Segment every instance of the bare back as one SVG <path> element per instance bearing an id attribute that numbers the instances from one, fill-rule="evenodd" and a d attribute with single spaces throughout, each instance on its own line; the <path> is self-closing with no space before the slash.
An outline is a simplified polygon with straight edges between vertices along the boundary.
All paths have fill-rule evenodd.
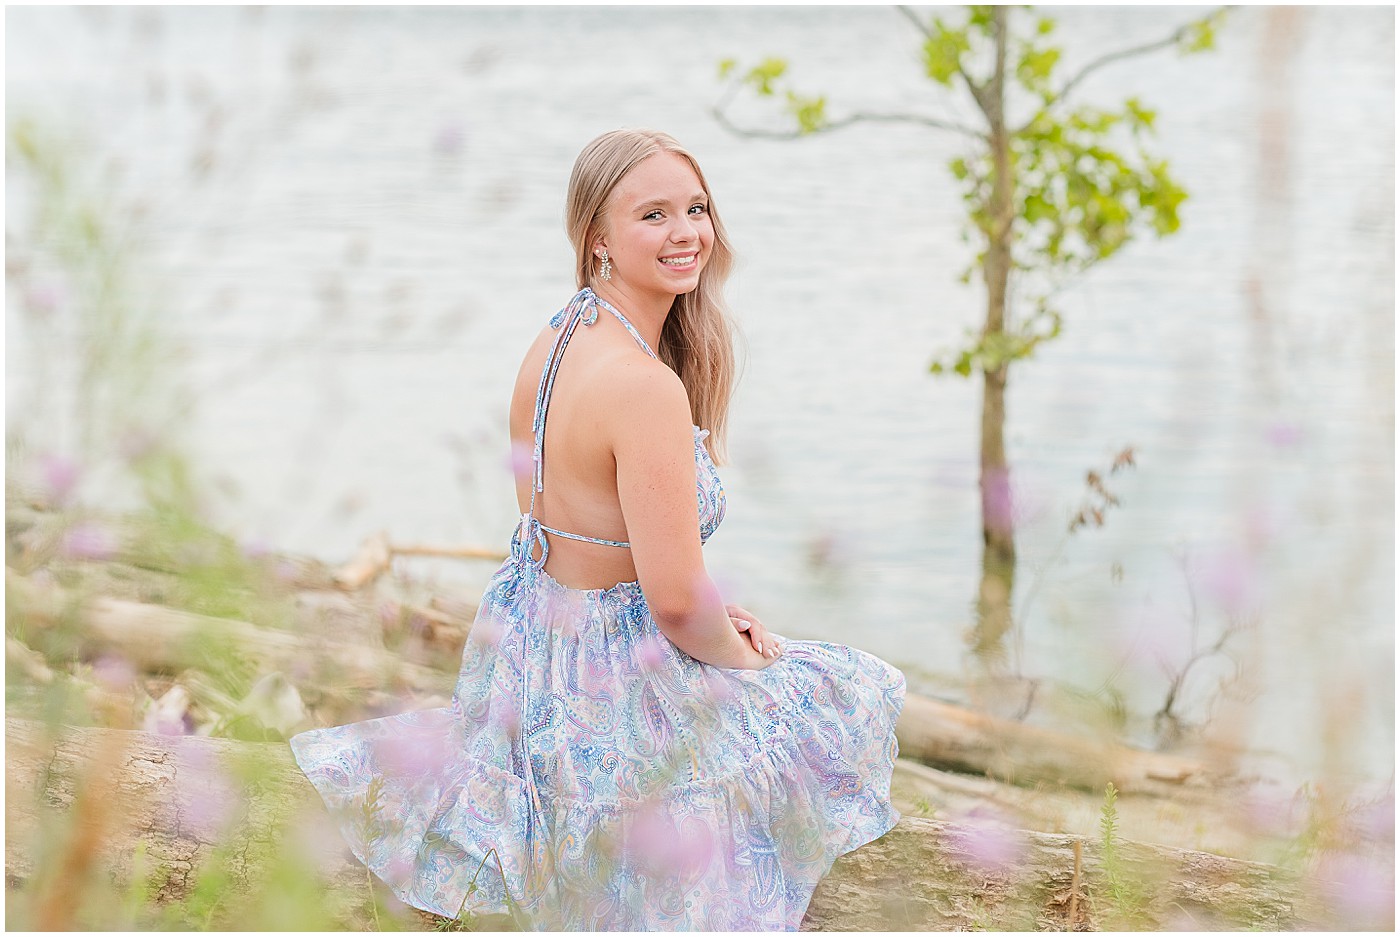
<path id="1" fill-rule="evenodd" d="M 569 343 L 569 353 L 561 359 L 549 404 L 545 447 L 548 454 L 544 490 L 538 494 L 534 513 L 543 523 L 611 540 L 627 541 L 627 530 L 617 486 L 617 468 L 612 446 L 614 421 L 627 418 L 612 403 L 607 384 L 623 368 L 667 368 L 643 353 L 619 323 L 604 315 L 593 327 L 578 330 Z M 638 578 L 631 551 L 581 541 L 553 538 L 544 570 L 562 584 L 581 589 L 606 588 Z M 510 410 L 510 438 L 517 453 L 534 450 L 533 418 L 539 384 L 557 330 L 545 326 L 527 351 L 516 379 Z M 527 472 L 516 473 L 517 500 L 523 513 L 530 503 L 531 475 Z"/>

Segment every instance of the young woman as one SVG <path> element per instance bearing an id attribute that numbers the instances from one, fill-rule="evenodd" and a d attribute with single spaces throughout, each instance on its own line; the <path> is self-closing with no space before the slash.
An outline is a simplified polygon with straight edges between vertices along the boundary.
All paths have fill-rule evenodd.
<path id="1" fill-rule="evenodd" d="M 336 814 L 357 855 L 408 904 L 446 916 L 519 910 L 533 927 L 574 930 L 796 930 L 817 883 L 835 858 L 886 833 L 899 817 L 889 801 L 896 721 L 904 701 L 904 676 L 879 658 L 842 645 L 782 639 L 748 611 L 725 602 L 705 571 L 701 547 L 725 514 L 724 496 L 712 457 L 720 455 L 734 371 L 731 335 L 721 293 L 733 256 L 699 165 L 669 135 L 646 131 L 614 131 L 595 139 L 580 153 L 569 183 L 567 219 L 580 290 L 541 332 L 524 358 L 511 406 L 511 437 L 531 458 L 517 485 L 522 514 L 508 559 L 491 579 L 467 642 L 451 707 L 302 733 L 290 742 L 300 765 Z"/>

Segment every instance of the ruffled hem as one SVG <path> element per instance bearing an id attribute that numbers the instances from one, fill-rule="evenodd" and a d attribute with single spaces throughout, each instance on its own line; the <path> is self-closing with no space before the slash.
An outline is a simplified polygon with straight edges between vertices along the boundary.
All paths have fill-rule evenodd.
<path id="1" fill-rule="evenodd" d="M 903 705 L 903 680 L 899 672 L 870 657 L 884 669 L 890 682 L 875 689 L 886 702 L 881 711 L 867 712 L 875 737 L 890 740 L 877 751 L 831 753 L 814 765 L 792 722 L 810 717 L 788 705 L 779 721 L 786 731 L 724 774 L 669 785 L 652 798 L 599 797 L 599 791 L 561 786 L 535 811 L 524 778 L 462 754 L 463 725 L 450 708 L 407 714 L 300 734 L 290 742 L 300 766 L 334 812 L 356 855 L 405 903 L 442 916 L 456 917 L 460 908 L 479 915 L 509 912 L 505 889 L 537 928 L 601 930 L 796 930 L 818 883 L 838 857 L 888 833 L 900 817 L 889 801 L 889 784 L 897 748 L 892 731 Z M 457 753 L 413 775 L 385 762 L 404 747 Z M 377 800 L 396 820 L 377 831 L 365 821 L 370 780 L 380 778 Z M 788 642 L 788 663 L 800 665 L 802 652 L 822 649 L 817 642 Z M 748 677 L 762 680 L 776 665 Z M 845 769 L 834 778 L 833 762 Z"/>

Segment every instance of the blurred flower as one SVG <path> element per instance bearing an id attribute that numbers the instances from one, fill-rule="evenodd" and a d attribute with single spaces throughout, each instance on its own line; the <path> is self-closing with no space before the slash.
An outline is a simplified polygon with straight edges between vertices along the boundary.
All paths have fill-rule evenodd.
<path id="1" fill-rule="evenodd" d="M 521 715 L 518 703 L 512 695 L 499 694 L 494 696 L 489 705 L 491 716 L 509 735 L 514 735 L 519 731 L 521 723 Z"/>
<path id="2" fill-rule="evenodd" d="M 625 837 L 625 848 L 630 858 L 639 865 L 645 874 L 661 877 L 672 875 L 678 871 L 684 860 L 680 847 L 681 839 L 673 821 L 659 805 L 647 804 L 634 809 L 630 816 Z"/>
<path id="3" fill-rule="evenodd" d="M 733 690 L 723 675 L 717 672 L 710 672 L 705 679 L 705 696 L 711 703 L 720 704 L 728 702 L 733 696 Z"/>
<path id="4" fill-rule="evenodd" d="M 1295 447 L 1301 442 L 1303 434 L 1301 427 L 1296 423 L 1285 421 L 1273 422 L 1266 430 L 1265 435 L 1268 442 L 1277 449 L 1286 449 Z"/>
<path id="5" fill-rule="evenodd" d="M 1395 829 L 1395 809 L 1393 792 L 1382 799 L 1362 807 L 1356 814 L 1356 823 L 1363 836 L 1372 841 L 1393 841 Z"/>
<path id="6" fill-rule="evenodd" d="M 67 502 L 78 481 L 79 471 L 75 462 L 63 456 L 52 454 L 46 454 L 41 459 L 41 470 L 45 485 L 55 505 L 62 508 Z"/>
<path id="7" fill-rule="evenodd" d="M 1255 831 L 1279 837 L 1290 837 L 1298 835 L 1301 830 L 1303 821 L 1303 806 L 1299 794 L 1288 794 L 1276 789 L 1259 786 L 1250 790 L 1244 799 L 1243 814 L 1246 823 Z"/>
<path id="8" fill-rule="evenodd" d="M 1315 877 L 1324 892 L 1343 915 L 1342 925 L 1374 925 L 1380 922 L 1392 923 L 1394 911 L 1394 873 L 1383 863 L 1350 853 L 1329 852 L 1323 855 L 1315 871 Z"/>
<path id="9" fill-rule="evenodd" d="M 1206 596 L 1215 600 L 1229 613 L 1247 612 L 1259 599 L 1259 573 L 1253 556 L 1235 547 L 1227 547 L 1211 551 L 1196 558 L 1191 563 L 1191 570 Z"/>
<path id="10" fill-rule="evenodd" d="M 702 569 L 695 580 L 695 585 L 697 594 L 696 598 L 702 604 L 713 603 L 723 605 L 725 601 L 713 579 Z"/>
<path id="11" fill-rule="evenodd" d="M 215 752 L 211 751 L 208 743 L 187 738 L 174 748 L 178 758 L 177 771 L 180 777 L 181 817 L 182 827 L 195 835 L 200 841 L 213 842 L 236 815 L 241 798 L 241 786 L 236 784 L 222 767 Z"/>
<path id="12" fill-rule="evenodd" d="M 441 127 L 434 138 L 433 147 L 438 154 L 446 156 L 454 156 L 459 154 L 463 146 L 465 138 L 464 128 L 459 122 L 453 121 Z"/>
<path id="13" fill-rule="evenodd" d="M 666 653 L 661 636 L 648 634 L 640 640 L 638 648 L 638 659 L 643 670 L 650 672 L 657 672 L 665 667 Z"/>
<path id="14" fill-rule="evenodd" d="M 121 656 L 105 653 L 92 664 L 92 676 L 97 683 L 106 689 L 113 692 L 123 691 L 131 687 L 136 678 L 136 670 L 130 662 Z"/>
<path id="15" fill-rule="evenodd" d="M 67 295 L 62 286 L 53 281 L 42 281 L 32 284 L 26 289 L 23 297 L 26 308 L 42 315 L 48 315 L 54 312 L 67 301 Z"/>
<path id="16" fill-rule="evenodd" d="M 502 627 L 492 615 L 485 615 L 473 624 L 469 634 L 469 639 L 485 647 L 494 647 L 500 644 L 503 632 Z"/>
<path id="17" fill-rule="evenodd" d="M 400 853 L 394 856 L 386 870 L 388 881 L 403 884 L 415 873 L 415 864 L 413 859 Z"/>
<path id="18" fill-rule="evenodd" d="M 103 560 L 111 558 L 115 553 L 115 546 L 109 534 L 94 522 L 84 521 L 73 525 L 64 532 L 60 545 L 60 551 L 67 559 L 90 560 Z"/>
<path id="19" fill-rule="evenodd" d="M 254 538 L 243 541 L 240 545 L 240 549 L 246 559 L 252 560 L 256 560 L 268 555 L 271 551 L 270 545 L 263 538 Z"/>
<path id="20" fill-rule="evenodd" d="M 1018 862 L 1024 850 L 1024 844 L 1018 831 L 1007 824 L 1004 819 L 992 813 L 977 809 L 954 821 L 955 827 L 954 837 L 973 864 L 985 872 L 1000 872 L 1008 870 Z"/>
<path id="21" fill-rule="evenodd" d="M 372 745 L 376 761 L 389 776 L 422 780 L 442 778 L 450 762 L 451 754 L 443 743 L 447 737 L 447 726 L 437 719 L 425 717 L 432 720 L 424 724 L 411 724 L 401 719 L 396 721 L 391 732 L 373 740 Z"/>
<path id="22" fill-rule="evenodd" d="M 512 442 L 506 462 L 507 467 L 516 479 L 523 479 L 532 478 L 534 465 L 533 456 L 533 449 L 531 445 L 520 442 Z"/>

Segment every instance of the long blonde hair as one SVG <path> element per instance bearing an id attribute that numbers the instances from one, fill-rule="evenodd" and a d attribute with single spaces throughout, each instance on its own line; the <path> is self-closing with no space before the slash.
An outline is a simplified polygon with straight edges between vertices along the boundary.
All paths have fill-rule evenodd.
<path id="1" fill-rule="evenodd" d="M 657 152 L 670 152 L 682 157 L 691 165 L 707 196 L 714 237 L 711 252 L 694 291 L 677 296 L 663 326 L 657 351 L 660 358 L 678 374 L 687 392 L 694 424 L 710 430 L 705 444 L 715 462 L 723 461 L 729 406 L 736 378 L 735 331 L 722 293 L 735 257 L 708 185 L 696 160 L 672 137 L 659 131 L 622 129 L 604 133 L 589 143 L 578 156 L 569 179 L 566 210 L 567 234 L 576 251 L 576 286 L 596 286 L 592 244 L 605 228 L 605 213 L 612 191 L 632 168 Z"/>

